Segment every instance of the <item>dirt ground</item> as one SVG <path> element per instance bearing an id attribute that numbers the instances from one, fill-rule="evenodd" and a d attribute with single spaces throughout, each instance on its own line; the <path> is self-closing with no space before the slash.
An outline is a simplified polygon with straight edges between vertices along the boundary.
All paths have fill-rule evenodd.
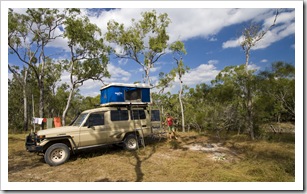
<path id="1" fill-rule="evenodd" d="M 178 140 L 168 140 L 164 137 L 160 139 L 146 139 L 146 145 L 135 152 L 129 152 L 113 146 L 109 146 L 88 150 L 84 150 L 72 156 L 68 162 L 62 165 L 55 167 L 51 167 L 45 163 L 42 155 L 26 152 L 24 148 L 24 139 L 21 137 L 13 137 L 9 138 L 9 155 L 8 159 L 9 167 L 9 181 L 16 182 L 30 181 L 41 182 L 49 181 L 74 182 L 78 181 L 83 182 L 89 181 L 93 182 L 102 181 L 164 181 L 185 181 L 183 180 L 169 180 L 165 179 L 165 174 L 169 174 L 172 169 L 169 165 L 177 161 L 178 163 L 178 158 L 188 157 L 190 152 L 198 151 L 202 160 L 210 160 L 214 161 L 221 160 L 233 160 L 238 157 L 228 149 L 215 143 L 207 144 L 204 143 L 205 139 L 198 139 L 196 142 L 196 135 L 189 137 L 182 137 Z M 191 153 L 191 157 L 195 157 L 195 153 Z M 194 164 L 189 166 L 196 166 Z"/>
<path id="2" fill-rule="evenodd" d="M 254 166 L 244 169 L 244 155 L 243 151 L 228 143 L 210 140 L 205 136 L 200 136 L 191 134 L 180 134 L 179 140 L 169 140 L 165 138 L 150 138 L 145 140 L 146 145 L 133 152 L 126 151 L 121 148 L 112 146 L 107 146 L 88 150 L 84 150 L 70 157 L 69 161 L 60 166 L 52 167 L 45 163 L 42 155 L 39 155 L 25 151 L 24 142 L 25 135 L 13 135 L 9 136 L 8 168 L 8 178 L 9 182 L 194 182 L 227 181 L 258 181 L 259 162 L 255 162 Z M 290 175 L 280 179 L 278 174 L 272 174 L 259 181 L 287 181 L 295 179 Z M 243 172 L 234 173 L 238 168 Z"/>

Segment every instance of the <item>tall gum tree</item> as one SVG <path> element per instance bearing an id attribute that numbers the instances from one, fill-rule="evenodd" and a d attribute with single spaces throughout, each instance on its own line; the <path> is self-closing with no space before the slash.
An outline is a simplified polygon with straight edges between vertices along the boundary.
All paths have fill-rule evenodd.
<path id="1" fill-rule="evenodd" d="M 183 62 L 182 56 L 187 53 L 184 46 L 184 43 L 180 41 L 176 41 L 170 45 L 170 49 L 173 53 L 173 57 L 176 62 L 177 67 L 172 70 L 173 72 L 174 70 L 174 75 L 177 75 L 179 80 L 180 87 L 179 94 L 178 96 L 181 110 L 182 122 L 182 131 L 185 132 L 185 123 L 184 108 L 182 100 L 183 87 L 183 83 L 182 78 L 185 73 L 189 70 L 189 67 L 185 66 Z"/>
<path id="2" fill-rule="evenodd" d="M 142 13 L 142 18 L 138 21 L 132 20 L 132 24 L 129 28 L 125 28 L 124 24 L 120 24 L 113 20 L 108 22 L 108 31 L 106 34 L 106 38 L 109 42 L 121 47 L 121 51 L 114 51 L 115 55 L 120 58 L 124 58 L 133 60 L 143 68 L 145 73 L 144 79 L 144 83 L 151 84 L 150 77 L 150 69 L 154 67 L 154 65 L 165 53 L 165 51 L 168 46 L 169 35 L 168 35 L 166 30 L 170 22 L 170 20 L 166 13 L 158 15 L 155 10 L 150 11 Z"/>
<path id="3" fill-rule="evenodd" d="M 79 17 L 74 15 L 71 17 L 67 18 L 64 23 L 65 27 L 64 37 L 68 39 L 68 46 L 70 50 L 70 59 L 65 61 L 64 69 L 70 74 L 70 83 L 69 94 L 65 108 L 62 115 L 62 124 L 65 125 L 66 116 L 76 89 L 81 86 L 82 86 L 85 81 L 90 80 L 96 80 L 103 81 L 103 78 L 111 76 L 107 70 L 107 64 L 109 60 L 108 56 L 110 51 L 109 47 L 105 46 L 104 41 L 101 37 L 102 36 L 101 31 L 96 25 L 91 23 L 87 17 Z"/>
<path id="4" fill-rule="evenodd" d="M 253 96 L 253 92 L 251 89 L 251 85 L 249 85 L 253 82 L 251 80 L 252 76 L 248 70 L 248 69 L 250 54 L 251 49 L 256 46 L 257 43 L 264 37 L 266 33 L 274 27 L 279 13 L 279 10 L 277 9 L 273 23 L 269 28 L 262 30 L 261 31 L 259 25 L 255 24 L 252 24 L 248 27 L 243 30 L 242 37 L 243 39 L 240 44 L 245 54 L 246 62 L 245 61 L 246 82 L 244 90 L 245 100 L 246 100 L 247 112 L 246 119 L 248 124 L 247 125 L 247 129 L 250 134 L 252 140 L 253 138 L 253 141 L 255 137 L 254 133 L 253 112 L 253 102 L 252 100 Z"/>

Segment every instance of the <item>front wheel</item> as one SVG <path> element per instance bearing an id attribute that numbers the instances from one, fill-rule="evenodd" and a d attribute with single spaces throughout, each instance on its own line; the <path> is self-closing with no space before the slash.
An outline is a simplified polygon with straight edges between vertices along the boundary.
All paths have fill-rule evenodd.
<path id="1" fill-rule="evenodd" d="M 46 151 L 44 155 L 45 162 L 51 166 L 56 166 L 64 163 L 69 159 L 70 155 L 70 151 L 67 145 L 66 145 L 62 143 L 58 143 L 51 145 Z"/>
<path id="2" fill-rule="evenodd" d="M 130 134 L 129 135 L 128 134 L 124 140 L 124 145 L 125 149 L 130 151 L 135 150 L 138 148 L 138 139 L 136 135 Z"/>

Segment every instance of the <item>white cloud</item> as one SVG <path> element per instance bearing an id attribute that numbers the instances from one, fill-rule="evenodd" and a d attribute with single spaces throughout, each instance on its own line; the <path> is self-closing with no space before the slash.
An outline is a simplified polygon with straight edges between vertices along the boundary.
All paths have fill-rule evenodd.
<path id="1" fill-rule="evenodd" d="M 222 44 L 222 48 L 225 48 L 223 49 L 228 48 L 239 47 L 241 42 L 243 41 L 243 37 L 242 36 L 237 39 L 235 39 L 229 40 L 227 41 Z"/>
<path id="2" fill-rule="evenodd" d="M 130 79 L 131 75 L 132 74 L 127 71 L 119 67 L 115 66 L 112 64 L 108 64 L 108 70 L 111 76 L 110 78 L 106 79 L 106 82 L 126 82 Z"/>
<path id="3" fill-rule="evenodd" d="M 269 61 L 266 59 L 261 60 L 262 63 L 267 63 Z"/>
<path id="4" fill-rule="evenodd" d="M 209 60 L 208 63 L 209 64 L 215 65 L 218 64 L 219 61 L 217 60 Z"/>
<path id="5" fill-rule="evenodd" d="M 47 43 L 47 47 L 60 48 L 60 50 L 57 50 L 57 52 L 62 54 L 62 52 L 69 52 L 70 50 L 70 48 L 68 46 L 68 39 L 64 38 L 57 38 L 55 39 L 48 44 Z M 55 33 L 57 34 L 62 33 L 58 28 Z"/>
<path id="6" fill-rule="evenodd" d="M 202 64 L 196 67 L 197 68 L 190 69 L 190 71 L 183 75 L 182 82 L 183 80 L 183 84 L 188 86 L 189 87 L 194 87 L 196 84 L 205 83 L 211 82 L 217 75 L 220 71 L 219 69 L 218 71 L 215 65 L 218 64 L 218 60 L 209 60 L 207 64 Z M 170 92 L 173 93 L 178 93 L 180 86 L 179 80 L 177 76 L 174 81 L 174 82 L 171 83 L 171 86 L 164 89 L 164 93 Z M 159 92 L 159 90 L 154 88 L 153 92 Z M 158 85 L 158 80 L 156 80 L 154 85 Z"/>
<path id="7" fill-rule="evenodd" d="M 207 63 L 209 64 L 202 64 L 195 68 L 190 70 L 190 71 L 183 76 L 183 83 L 189 86 L 189 85 L 193 85 L 202 83 L 209 82 L 215 78 L 216 76 L 220 71 L 221 70 L 217 70 L 215 64 L 217 64 L 219 62 L 215 60 L 212 60 Z"/>
<path id="8" fill-rule="evenodd" d="M 103 83 L 99 81 L 89 80 L 85 82 L 84 81 L 83 86 L 79 87 L 80 91 L 80 92 L 82 95 L 83 96 L 89 96 L 93 97 L 99 95 L 100 93 L 100 89 L 103 85 Z"/>
<path id="9" fill-rule="evenodd" d="M 189 87 L 193 87 L 197 84 L 203 83 L 207 83 L 213 80 L 220 71 L 219 69 L 218 71 L 214 65 L 215 64 L 210 63 L 206 64 L 202 64 L 195 68 L 190 70 L 190 71 L 183 76 L 182 80 L 184 85 L 186 85 Z M 164 89 L 164 93 L 170 92 L 173 93 L 178 93 L 180 89 L 179 81 L 178 77 L 176 77 L 174 82 L 171 85 L 171 86 Z M 154 92 L 158 92 L 157 88 L 156 90 L 155 88 Z"/>

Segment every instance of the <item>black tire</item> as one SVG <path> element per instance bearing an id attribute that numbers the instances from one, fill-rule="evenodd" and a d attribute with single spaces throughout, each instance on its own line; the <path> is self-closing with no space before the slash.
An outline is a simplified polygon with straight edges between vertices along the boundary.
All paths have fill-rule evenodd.
<path id="1" fill-rule="evenodd" d="M 70 151 L 67 145 L 62 143 L 57 143 L 52 145 L 51 145 L 46 151 L 44 155 L 45 162 L 51 166 L 56 166 L 64 163 L 69 159 L 70 155 Z"/>
<path id="2" fill-rule="evenodd" d="M 138 140 L 137 136 L 133 134 L 129 134 L 129 136 L 128 134 L 124 140 L 124 148 L 127 150 L 132 151 L 138 149 Z"/>

